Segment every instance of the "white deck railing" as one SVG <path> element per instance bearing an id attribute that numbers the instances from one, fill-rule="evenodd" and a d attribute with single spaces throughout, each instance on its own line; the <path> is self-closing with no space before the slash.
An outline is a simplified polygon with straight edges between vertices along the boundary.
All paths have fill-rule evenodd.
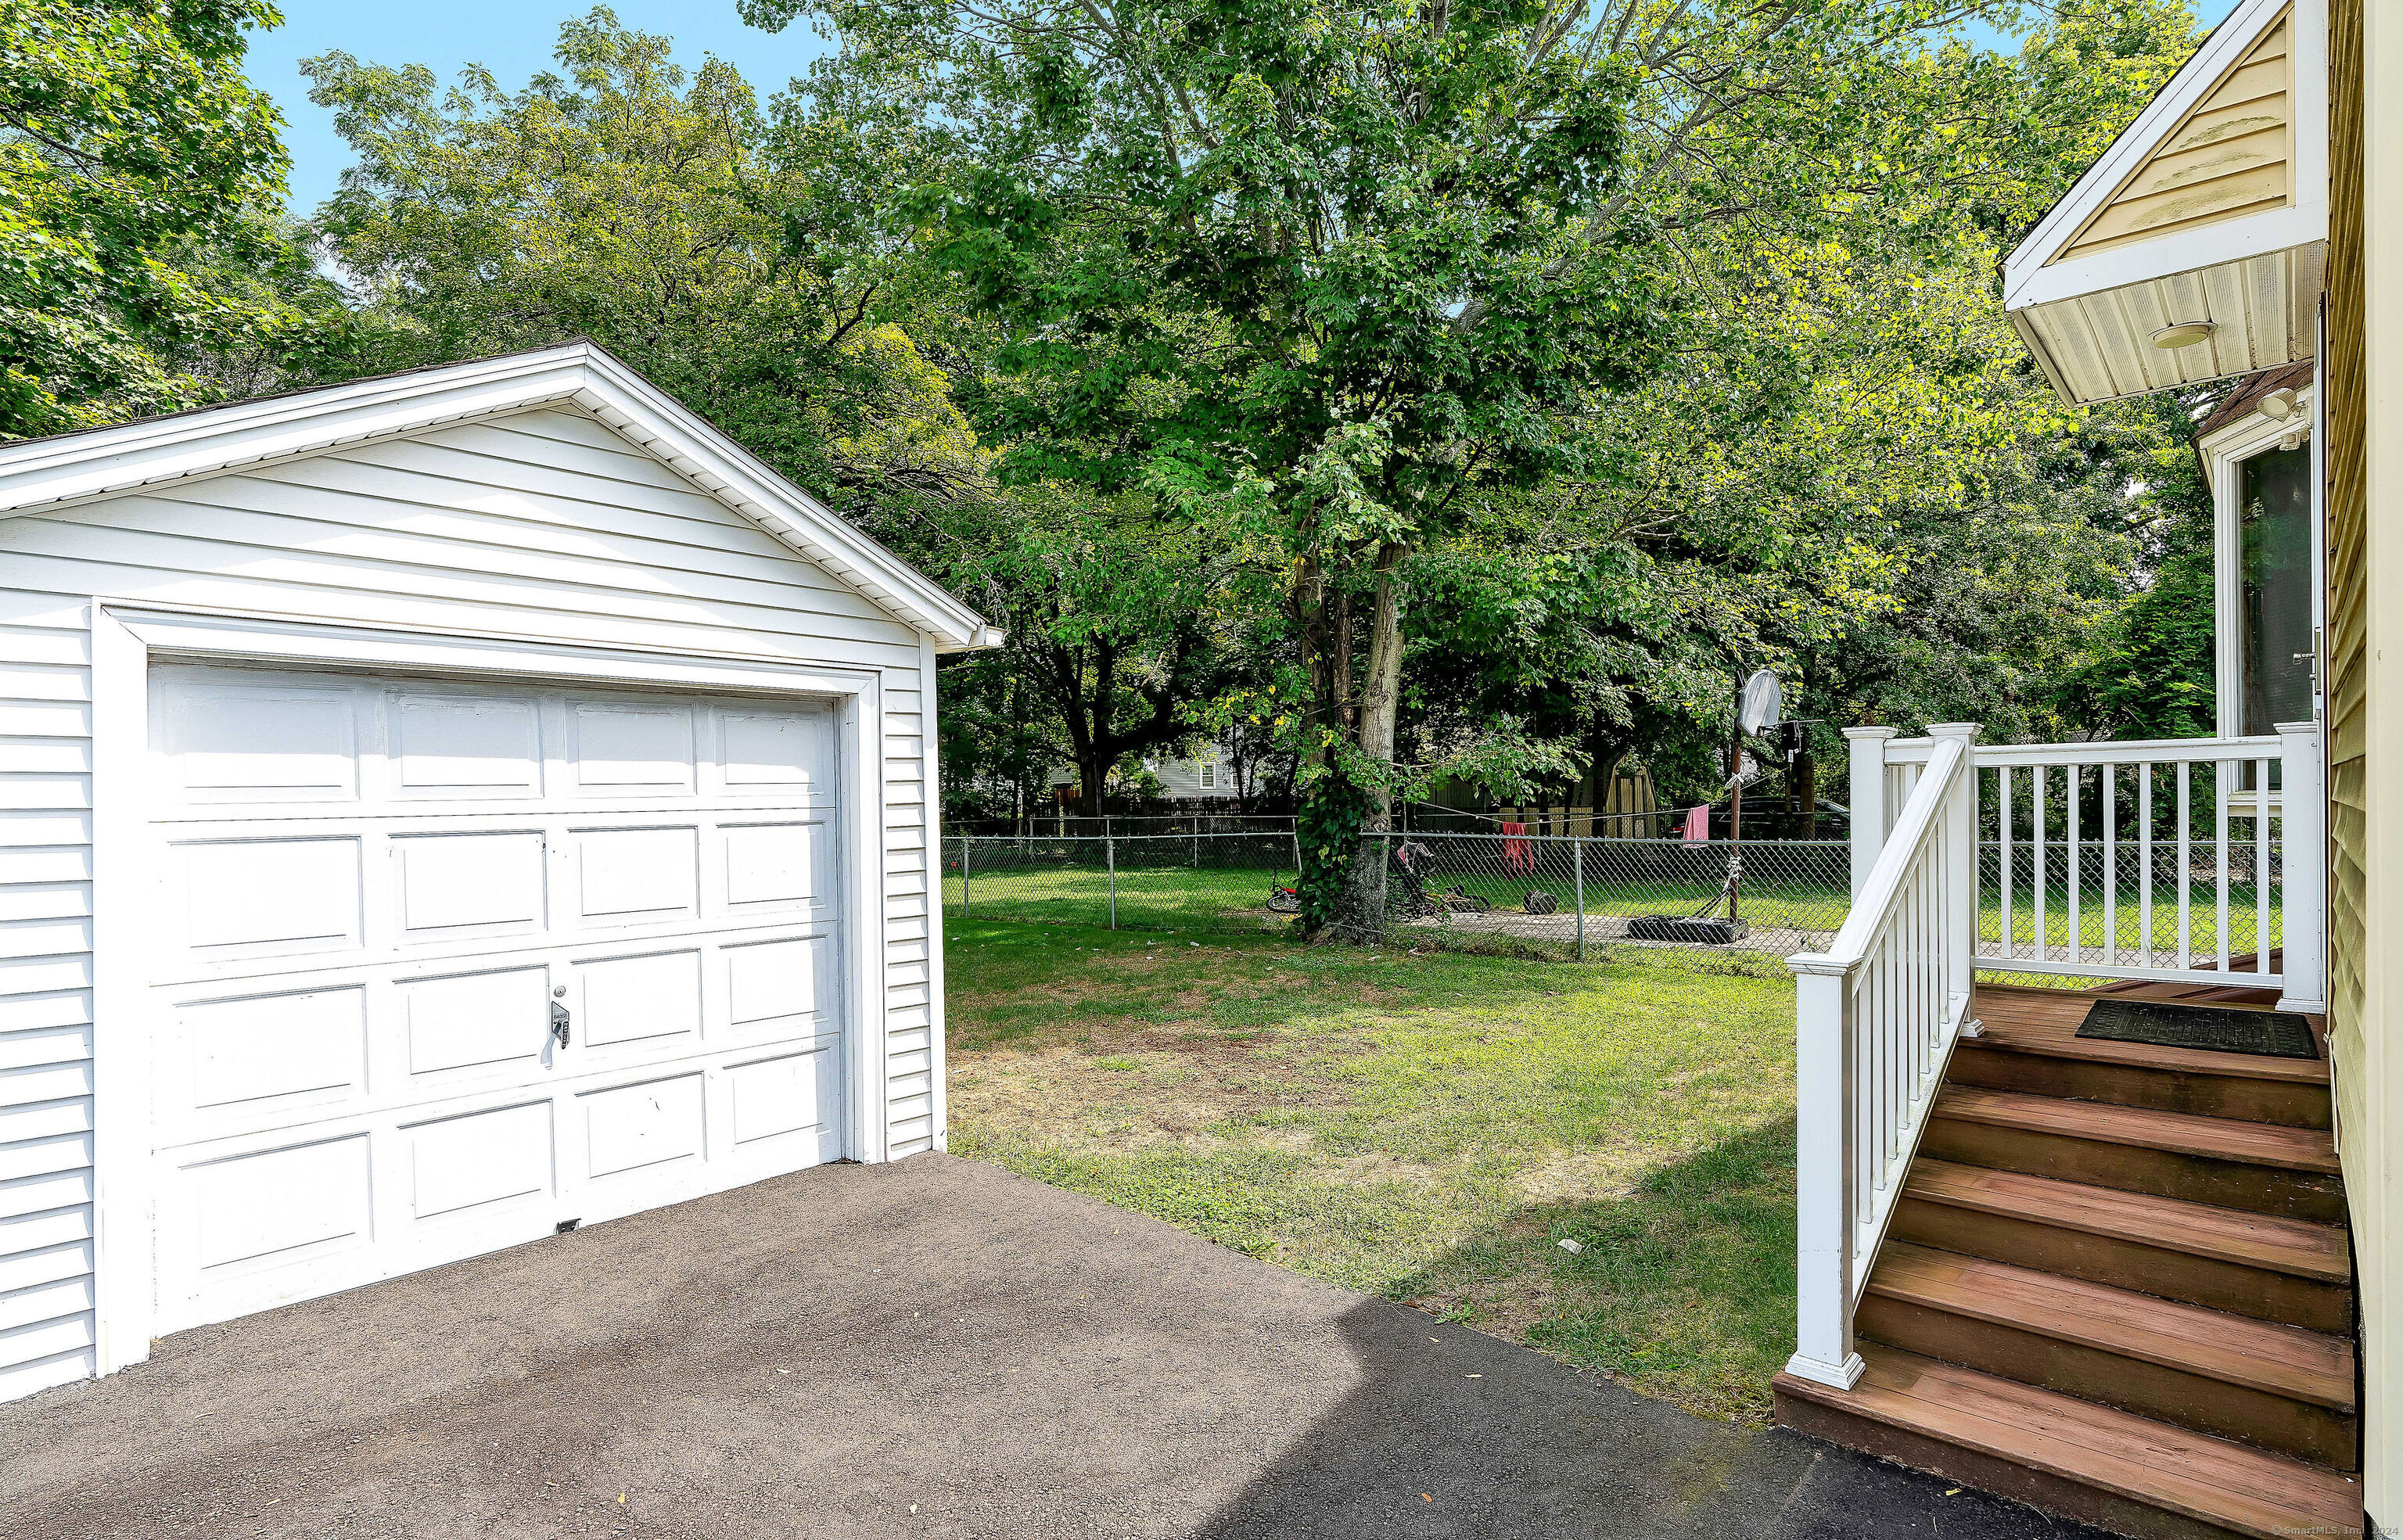
<path id="1" fill-rule="evenodd" d="M 2274 737 L 1975 747 L 1979 839 L 1977 967 L 1996 972 L 2246 985 L 2282 990 L 2282 1008 L 2318 1013 L 2323 1007 L 2324 797 L 2318 729 L 2306 723 L 2282 725 Z M 1873 788 L 1876 802 L 1854 795 L 1854 883 L 1883 843 L 1881 835 L 1938 740 L 1895 740 L 1887 728 L 1851 729 L 1854 786 Z"/>
<path id="2" fill-rule="evenodd" d="M 2325 975 L 2324 784 L 2317 727 L 2283 724 L 2276 737 L 1978 747 L 1972 724 L 1937 725 L 1926 739 L 1900 740 L 1886 728 L 1852 728 L 1853 909 L 1828 951 L 1791 958 L 1798 987 L 1799 1342 L 1789 1373 L 1848 1388 L 1860 1374 L 1851 1321 L 1957 1037 L 1979 1030 L 1967 1010 L 1976 972 L 2201 982 L 2280 989 L 2282 1008 L 2319 1013 Z"/>
<path id="3" fill-rule="evenodd" d="M 1968 1007 L 1974 928 L 1975 785 L 1968 725 L 1944 725 L 1912 774 L 1875 859 L 1855 869 L 1855 894 L 1849 916 L 1827 951 L 1793 956 L 1798 995 L 1798 1114 L 1799 1342 L 1788 1373 L 1848 1389 L 1863 1370 L 1851 1340 L 1854 1311 Z"/>

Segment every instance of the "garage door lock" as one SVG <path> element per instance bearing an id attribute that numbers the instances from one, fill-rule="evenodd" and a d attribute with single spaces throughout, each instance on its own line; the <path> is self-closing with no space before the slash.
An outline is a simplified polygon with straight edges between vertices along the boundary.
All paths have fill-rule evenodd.
<path id="1" fill-rule="evenodd" d="M 563 1005 L 555 1001 L 550 1004 L 550 1032 L 557 1041 L 559 1047 L 563 1049 L 569 1046 L 571 1035 L 571 1018 L 569 1010 Z"/>

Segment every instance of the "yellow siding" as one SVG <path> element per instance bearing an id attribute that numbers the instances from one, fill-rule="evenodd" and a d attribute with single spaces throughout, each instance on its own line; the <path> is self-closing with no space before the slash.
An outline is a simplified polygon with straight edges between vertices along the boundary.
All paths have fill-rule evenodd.
<path id="1" fill-rule="evenodd" d="M 2361 1311 L 2364 1496 L 2378 1535 L 2403 1528 L 2403 1228 L 2394 1222 L 2403 1182 L 2395 1121 L 2403 1112 L 2403 1055 L 2394 1031 L 2403 992 L 2403 8 L 2390 0 L 2330 0 L 2330 185 L 2326 393 L 2328 540 L 2327 723 L 2330 780 L 2330 1049 Z"/>
<path id="2" fill-rule="evenodd" d="M 2292 201 L 2291 94 L 2290 11 L 2278 21 L 2158 146 L 2053 260 L 2070 260 L 2123 244 L 2286 205 Z"/>
<path id="3" fill-rule="evenodd" d="M 2327 569 L 2327 717 L 2330 773 L 2330 1003 L 2332 1025 L 2340 1035 L 2358 1036 L 2363 992 L 2365 784 L 2368 608 L 2365 361 L 2362 314 L 2365 294 L 2362 189 L 2361 0 L 2339 0 L 2331 8 L 2330 235 L 2327 266 L 2326 506 L 2330 553 Z"/>

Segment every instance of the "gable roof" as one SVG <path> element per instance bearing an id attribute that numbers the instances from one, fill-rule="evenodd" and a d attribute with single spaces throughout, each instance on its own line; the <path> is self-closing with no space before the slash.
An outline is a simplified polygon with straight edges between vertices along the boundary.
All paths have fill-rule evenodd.
<path id="1" fill-rule="evenodd" d="M 579 407 L 695 485 L 935 642 L 942 653 L 996 645 L 1002 634 L 913 566 L 853 527 L 813 497 L 593 342 L 578 341 L 563 346 L 426 368 L 0 446 L 0 518 L 258 464 L 300 458 L 346 445 L 414 434 L 434 426 L 552 405 Z"/>
<path id="2" fill-rule="evenodd" d="M 2327 201 L 2327 30 L 2325 0 L 2242 0 L 2183 66 L 2005 260 L 2005 300 L 2010 309 L 2130 283 L 2195 271 L 2223 261 L 2325 239 Z"/>
<path id="3" fill-rule="evenodd" d="M 2243 0 L 2070 190 L 2005 259 L 2003 295 L 2006 311 L 2060 395 L 2079 403 L 2139 395 L 2285 365 L 2313 355 L 2327 232 L 2327 0 Z M 2197 321 L 2210 325 L 2182 340 L 2161 334 Z"/>

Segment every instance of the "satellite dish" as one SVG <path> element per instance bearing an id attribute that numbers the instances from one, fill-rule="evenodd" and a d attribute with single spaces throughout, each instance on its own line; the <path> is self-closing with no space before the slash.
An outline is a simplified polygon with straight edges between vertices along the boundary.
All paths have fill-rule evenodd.
<path id="1" fill-rule="evenodd" d="M 1744 683 L 1741 698 L 1739 718 L 1742 730 L 1747 734 L 1759 734 L 1778 726 L 1782 709 L 1782 687 L 1776 675 L 1766 669 L 1755 672 Z"/>

